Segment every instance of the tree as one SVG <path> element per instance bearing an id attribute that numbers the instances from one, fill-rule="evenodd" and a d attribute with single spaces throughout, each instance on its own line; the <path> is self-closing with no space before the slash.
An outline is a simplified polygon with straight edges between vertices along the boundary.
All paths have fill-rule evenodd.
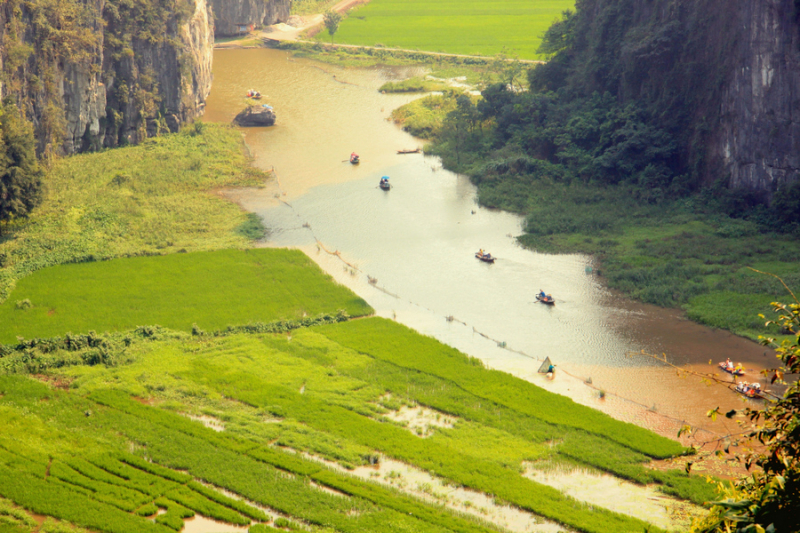
<path id="1" fill-rule="evenodd" d="M 438 136 L 440 141 L 447 142 L 451 150 L 456 154 L 456 166 L 460 168 L 462 161 L 461 155 L 469 150 L 477 149 L 478 137 L 478 129 L 481 123 L 481 116 L 468 94 L 458 94 L 456 98 L 456 108 L 448 113 L 444 120 Z"/>
<path id="2" fill-rule="evenodd" d="M 735 532 L 740 533 L 790 533 L 800 531 L 800 383 L 796 378 L 787 388 L 783 396 L 760 410 L 746 409 L 745 414 L 755 426 L 744 436 L 754 439 L 766 447 L 762 451 L 748 453 L 742 458 L 748 470 L 755 465 L 758 469 L 727 487 L 722 487 L 726 497 L 723 501 L 713 502 L 708 516 L 692 529 L 693 533 Z M 781 363 L 779 368 L 768 371 L 772 376 L 771 381 L 782 383 L 785 375 L 800 373 L 800 301 L 793 304 L 772 303 L 772 307 L 779 316 L 777 320 L 766 322 L 778 326 L 793 337 L 791 341 L 786 340 L 779 344 L 772 338 L 762 338 L 762 344 L 774 346 Z"/>
<path id="3" fill-rule="evenodd" d="M 331 35 L 332 44 L 334 35 L 338 30 L 340 23 L 342 19 L 342 15 L 334 10 L 328 10 L 324 15 L 323 20 L 329 34 Z"/>
<path id="4" fill-rule="evenodd" d="M 35 143 L 32 126 L 22 115 L 20 111 L 12 104 L 5 102 L 0 108 L 0 224 L 13 219 L 26 217 L 42 200 L 42 180 L 43 172 L 35 155 Z"/>

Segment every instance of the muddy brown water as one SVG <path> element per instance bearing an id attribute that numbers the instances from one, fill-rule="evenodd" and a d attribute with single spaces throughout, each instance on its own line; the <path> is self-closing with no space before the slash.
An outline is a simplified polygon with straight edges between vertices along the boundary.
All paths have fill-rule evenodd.
<path id="1" fill-rule="evenodd" d="M 416 97 L 411 95 L 384 95 L 377 90 L 382 83 L 419 73 L 419 68 L 343 68 L 292 57 L 278 50 L 216 50 L 214 58 L 214 85 L 207 104 L 205 121 L 229 122 L 244 107 L 246 90 L 255 88 L 265 95 L 262 103 L 274 106 L 278 117 L 275 127 L 241 130 L 259 168 L 274 169 L 277 177 L 264 188 L 227 191 L 226 196 L 262 217 L 271 231 L 266 245 L 301 248 L 335 278 L 367 300 L 380 316 L 392 318 L 486 362 L 488 366 L 509 372 L 585 404 L 674 438 L 683 421 L 709 430 L 700 440 L 738 430 L 734 420 L 708 421 L 704 412 L 718 406 L 725 410 L 759 403 L 744 399 L 724 386 L 709 386 L 644 357 L 627 355 L 643 350 L 666 355 L 670 362 L 702 372 L 715 372 L 717 362 L 729 357 L 747 367 L 750 381 L 775 358 L 757 343 L 686 321 L 680 312 L 632 302 L 608 290 L 588 269 L 596 267 L 591 257 L 580 255 L 546 255 L 521 248 L 513 238 L 523 232 L 521 217 L 477 206 L 475 188 L 467 178 L 442 169 L 439 159 L 421 154 L 399 155 L 395 151 L 423 145 L 388 120 L 391 110 Z M 536 372 L 546 355 L 559 367 L 552 382 Z M 558 301 L 551 307 L 536 303 L 534 296 L 541 287 Z M 498 258 L 492 265 L 475 260 L 474 253 L 482 247 Z M 384 192 L 376 186 L 383 175 L 389 176 L 393 189 Z M 352 150 L 361 154 L 361 165 L 345 163 Z"/>

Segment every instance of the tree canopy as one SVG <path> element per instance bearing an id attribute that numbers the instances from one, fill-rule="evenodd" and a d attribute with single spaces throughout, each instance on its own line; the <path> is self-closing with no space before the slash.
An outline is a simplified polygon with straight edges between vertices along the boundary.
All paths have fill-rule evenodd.
<path id="1" fill-rule="evenodd" d="M 342 15 L 334 10 L 328 10 L 323 17 L 324 24 L 331 37 L 333 43 L 333 38 L 334 34 L 338 31 L 339 26 L 342 19 Z"/>
<path id="2" fill-rule="evenodd" d="M 38 162 L 35 151 L 35 142 L 32 127 L 15 106 L 5 102 L 0 108 L 0 222 L 6 222 L 12 219 L 26 217 L 42 200 L 42 180 L 43 172 Z"/>

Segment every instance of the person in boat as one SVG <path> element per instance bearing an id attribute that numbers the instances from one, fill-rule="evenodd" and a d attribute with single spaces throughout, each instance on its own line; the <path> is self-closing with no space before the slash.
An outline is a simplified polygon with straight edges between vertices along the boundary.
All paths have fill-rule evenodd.
<path id="1" fill-rule="evenodd" d="M 743 367 L 741 363 L 739 363 L 735 368 L 735 372 L 738 372 L 743 373 Z"/>
<path id="2" fill-rule="evenodd" d="M 539 298 L 541 299 L 545 299 L 546 297 L 546 295 L 544 291 L 540 289 Z"/>
<path id="3" fill-rule="evenodd" d="M 729 359 L 726 359 L 725 367 L 730 370 L 732 370 L 734 365 L 733 365 L 732 361 L 728 358 Z"/>

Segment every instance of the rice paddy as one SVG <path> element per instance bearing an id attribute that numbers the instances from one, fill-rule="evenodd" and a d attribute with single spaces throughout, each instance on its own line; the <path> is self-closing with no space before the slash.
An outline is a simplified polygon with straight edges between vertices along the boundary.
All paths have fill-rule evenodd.
<path id="1" fill-rule="evenodd" d="M 94 331 L 123 331 L 145 324 L 155 324 L 176 330 L 191 331 L 194 324 L 204 330 L 221 330 L 231 326 L 284 319 L 295 319 L 343 310 L 351 316 L 361 316 L 372 312 L 365 301 L 333 282 L 306 256 L 298 251 L 271 249 L 250 249 L 126 258 L 109 261 L 63 265 L 47 268 L 21 280 L 9 301 L 0 305 L 0 343 L 9 343 L 17 338 L 50 337 Z M 27 301 L 30 305 L 16 305 L 16 301 Z"/>
<path id="2" fill-rule="evenodd" d="M 122 365 L 82 364 L 48 370 L 44 383 L 23 375 L 0 375 L 0 495 L 27 510 L 97 531 L 180 531 L 189 517 L 200 516 L 259 531 L 261 526 L 286 529 L 284 520 L 310 531 L 371 532 L 375 531 L 494 532 L 505 516 L 463 512 L 429 497 L 418 499 L 427 486 L 406 492 L 408 481 L 387 484 L 348 474 L 351 469 L 400 463 L 436 480 L 435 486 L 459 486 L 488 495 L 530 515 L 543 531 L 662 531 L 646 521 L 567 497 L 559 490 L 525 477 L 530 465 L 556 460 L 575 467 L 587 467 L 658 487 L 698 503 L 714 495 L 705 479 L 673 470 L 658 478 L 646 466 L 650 459 L 683 453 L 679 444 L 602 415 L 505 374 L 484 370 L 480 364 L 448 347 L 385 319 L 368 319 L 297 329 L 290 334 L 234 333 L 220 336 L 177 333 L 153 339 L 130 338 Z M 407 427 L 409 413 L 428 421 L 424 435 Z M 582 428 L 570 421 L 581 417 L 588 421 Z"/>
<path id="3" fill-rule="evenodd" d="M 435 2 L 420 0 L 374 0 L 354 11 L 344 20 L 335 36 L 335 42 L 367 46 L 381 46 L 457 54 L 492 56 L 504 52 L 526 59 L 540 59 L 537 50 L 543 34 L 552 23 L 561 17 L 562 11 L 574 8 L 574 0 L 505 0 L 467 3 L 456 0 L 442 0 Z M 326 31 L 318 35 L 319 40 L 330 40 Z"/>

